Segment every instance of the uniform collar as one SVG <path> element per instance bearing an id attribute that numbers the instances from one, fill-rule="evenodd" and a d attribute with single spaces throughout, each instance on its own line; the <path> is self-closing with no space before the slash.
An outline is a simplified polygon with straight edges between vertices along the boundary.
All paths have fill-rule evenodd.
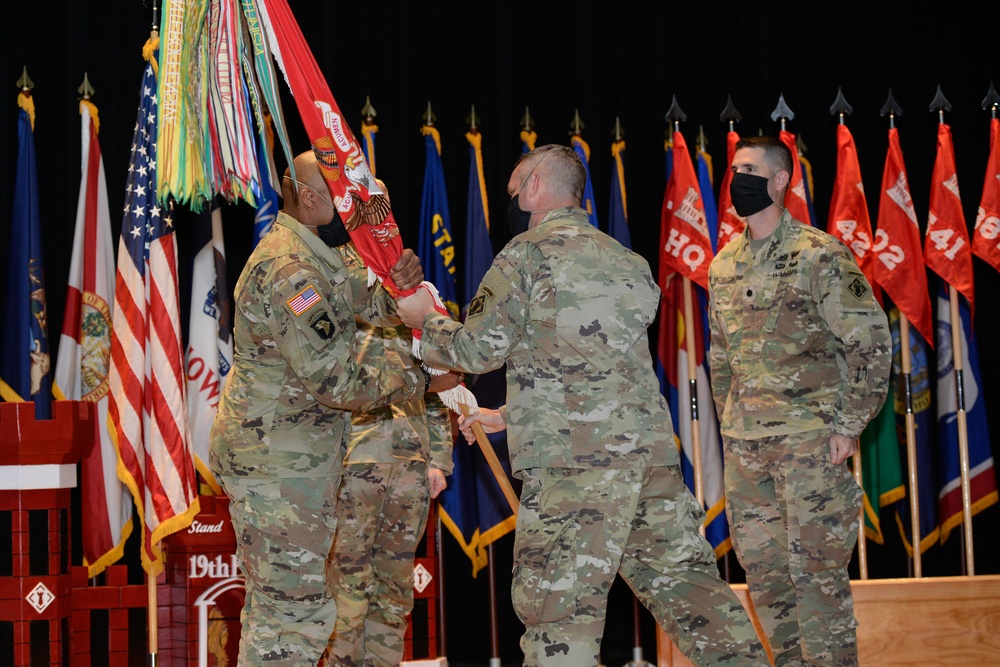
<path id="1" fill-rule="evenodd" d="M 570 217 L 576 215 L 582 215 L 587 216 L 587 212 L 583 208 L 576 206 L 569 206 L 552 209 L 544 216 L 539 225 L 543 224 L 552 219 Z"/>
<path id="2" fill-rule="evenodd" d="M 786 238 L 792 228 L 791 222 L 793 218 L 786 208 L 782 213 L 775 229 L 769 237 L 761 255 L 761 261 L 769 261 L 784 246 Z M 740 244 L 736 252 L 735 261 L 745 264 L 754 264 L 754 258 L 750 244 L 751 238 L 749 225 L 747 225 L 742 233 Z"/>
<path id="3" fill-rule="evenodd" d="M 299 236 L 312 252 L 332 267 L 338 269 L 343 267 L 343 261 L 339 253 L 325 244 L 316 234 L 293 217 L 280 210 L 274 222 L 284 227 Z"/>

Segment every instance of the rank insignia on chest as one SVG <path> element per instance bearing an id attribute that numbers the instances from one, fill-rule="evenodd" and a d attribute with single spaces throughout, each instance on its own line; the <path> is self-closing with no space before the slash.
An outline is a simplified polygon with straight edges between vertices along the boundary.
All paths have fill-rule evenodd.
<path id="1" fill-rule="evenodd" d="M 313 286 L 311 284 L 286 302 L 293 314 L 299 316 L 306 312 L 314 305 L 320 302 L 321 298 Z"/>
<path id="2" fill-rule="evenodd" d="M 486 297 L 483 295 L 475 296 L 470 303 L 468 312 L 468 316 L 476 315 L 482 313 L 485 309 Z"/>
<path id="3" fill-rule="evenodd" d="M 310 321 L 310 327 L 317 332 L 320 337 L 325 340 L 332 338 L 334 331 L 334 327 L 327 312 L 326 311 L 322 311 Z"/>
<path id="4" fill-rule="evenodd" d="M 859 277 L 855 276 L 848 286 L 848 290 L 859 300 L 863 299 L 868 292 L 869 288 Z"/>

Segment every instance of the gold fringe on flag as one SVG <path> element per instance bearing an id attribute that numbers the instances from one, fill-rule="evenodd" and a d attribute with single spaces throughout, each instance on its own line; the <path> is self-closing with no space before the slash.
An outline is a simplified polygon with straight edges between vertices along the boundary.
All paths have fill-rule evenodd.
<path id="1" fill-rule="evenodd" d="M 529 151 L 535 149 L 535 143 L 537 138 L 537 134 L 532 130 L 522 130 L 520 133 L 520 138 L 523 143 L 528 147 Z"/>
<path id="2" fill-rule="evenodd" d="M 626 193 L 624 185 L 624 169 L 621 154 L 625 149 L 626 145 L 624 140 L 617 140 L 612 143 L 611 151 L 615 164 L 615 168 L 617 173 L 622 202 L 622 209 L 626 219 L 628 218 L 627 209 Z"/>
<path id="3" fill-rule="evenodd" d="M 80 101 L 80 112 L 82 116 L 84 106 L 88 109 L 92 125 L 93 125 L 95 134 L 99 134 L 99 125 L 98 110 L 95 104 L 85 98 Z"/>
<path id="4" fill-rule="evenodd" d="M 441 148 L 440 135 L 437 129 L 432 126 L 425 125 L 421 127 L 421 133 L 423 136 L 432 135 L 434 139 L 436 146 L 439 157 L 441 154 Z"/>
<path id="5" fill-rule="evenodd" d="M 160 41 L 158 34 L 154 34 L 148 38 L 142 49 L 142 55 L 145 60 L 152 64 L 154 76 L 158 78 L 159 74 L 158 69 L 158 63 L 154 56 L 159 47 Z"/>
<path id="6" fill-rule="evenodd" d="M 21 91 L 18 96 L 17 102 L 19 107 L 25 110 L 29 117 L 33 132 L 35 121 L 35 110 L 32 96 L 29 91 Z"/>

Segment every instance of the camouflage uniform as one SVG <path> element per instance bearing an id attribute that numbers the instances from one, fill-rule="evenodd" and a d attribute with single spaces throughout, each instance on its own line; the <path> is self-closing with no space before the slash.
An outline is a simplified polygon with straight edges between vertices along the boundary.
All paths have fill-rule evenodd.
<path id="1" fill-rule="evenodd" d="M 325 589 L 324 571 L 335 529 L 334 501 L 341 477 L 351 410 L 371 409 L 422 394 L 424 377 L 417 371 L 388 371 L 358 362 L 354 350 L 355 316 L 396 325 L 393 301 L 381 288 L 370 289 L 360 258 L 349 268 L 338 253 L 288 215 L 280 213 L 271 232 L 256 246 L 235 288 L 235 355 L 210 436 L 210 465 L 231 500 L 230 509 L 237 537 L 237 555 L 248 584 L 240 648 L 240 665 L 316 665 L 333 632 L 337 608 Z"/>
<path id="2" fill-rule="evenodd" d="M 696 532 L 705 515 L 681 481 L 669 413 L 653 372 L 646 330 L 656 314 L 659 291 L 644 260 L 593 227 L 580 207 L 553 209 L 538 226 L 516 237 L 497 256 L 473 299 L 465 325 L 432 315 L 424 324 L 421 351 L 430 363 L 479 374 L 507 364 L 507 431 L 514 473 L 524 480 L 515 538 L 515 563 L 512 590 L 514 607 L 527 628 L 521 642 L 526 665 L 586 667 L 597 664 L 609 589 L 619 571 L 674 641 L 699 665 L 767 665 L 766 657 L 737 598 L 719 577 L 713 550 Z"/>
<path id="3" fill-rule="evenodd" d="M 748 231 L 721 250 L 709 269 L 712 385 L 724 439 L 727 507 L 737 555 L 745 570 L 757 612 L 779 665 L 857 665 L 855 621 L 847 568 L 857 537 L 857 522 L 863 494 L 845 465 L 831 465 L 829 443 L 833 432 L 856 439 L 885 400 L 891 357 L 887 319 L 848 249 L 836 239 L 783 213 L 776 230 L 754 254 Z"/>
<path id="4" fill-rule="evenodd" d="M 424 532 L 429 509 L 428 464 L 449 474 L 453 468 L 451 426 L 448 410 L 434 393 L 426 397 L 354 415 L 345 464 L 346 472 L 337 497 L 337 531 L 327 574 L 337 605 L 337 619 L 331 652 L 332 664 L 347 667 L 395 667 L 403 658 L 406 616 L 413 608 L 414 564 L 415 550 Z M 385 349 L 395 349 L 412 367 L 410 328 L 373 328 L 359 321 L 357 339 L 367 364 L 385 356 Z"/>

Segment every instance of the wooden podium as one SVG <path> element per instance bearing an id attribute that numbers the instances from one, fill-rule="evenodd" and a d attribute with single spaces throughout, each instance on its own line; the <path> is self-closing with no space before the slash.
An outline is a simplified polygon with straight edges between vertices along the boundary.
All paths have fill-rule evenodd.
<path id="1" fill-rule="evenodd" d="M 858 630 L 859 660 L 861 667 L 927 667 L 1000 665 L 1000 574 L 970 577 L 949 577 L 914 579 L 892 579 L 852 581 Z M 658 667 L 687 667 L 692 664 L 677 649 L 662 630 L 657 630 Z M 746 607 L 759 634 L 760 628 L 745 585 L 734 585 L 733 589 Z"/>

